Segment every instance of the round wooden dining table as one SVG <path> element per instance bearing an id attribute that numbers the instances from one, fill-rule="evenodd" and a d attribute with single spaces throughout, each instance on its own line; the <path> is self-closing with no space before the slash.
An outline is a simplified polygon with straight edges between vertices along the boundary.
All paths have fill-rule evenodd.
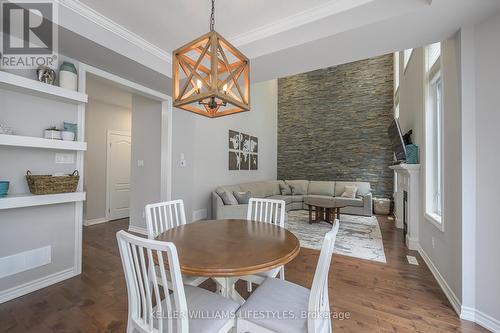
<path id="1" fill-rule="evenodd" d="M 174 243 L 177 249 L 181 270 L 183 274 L 189 275 L 210 277 L 217 283 L 221 294 L 242 304 L 244 300 L 235 289 L 235 283 L 240 277 L 266 271 L 286 264 L 295 258 L 300 250 L 300 243 L 296 236 L 289 231 L 276 225 L 262 222 L 233 219 L 223 220 L 205 220 L 179 226 L 168 230 L 158 235 L 155 239 Z"/>

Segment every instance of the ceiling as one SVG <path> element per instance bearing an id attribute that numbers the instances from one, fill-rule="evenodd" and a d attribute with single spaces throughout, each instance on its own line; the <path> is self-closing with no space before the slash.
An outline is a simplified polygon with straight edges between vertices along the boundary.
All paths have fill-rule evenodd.
<path id="1" fill-rule="evenodd" d="M 126 0 L 121 0 L 118 7 L 114 1 L 90 0 L 81 0 L 81 2 L 107 17 L 122 26 L 166 51 L 171 51 L 208 31 L 211 6 L 211 0 L 150 0 L 146 1 Z M 216 30 L 227 38 L 233 38 L 258 28 L 268 25 L 281 19 L 302 13 L 313 7 L 324 6 L 325 4 L 347 2 L 343 0 L 224 0 L 216 0 Z M 355 4 L 360 2 L 357 0 L 347 0 Z"/>
<path id="2" fill-rule="evenodd" d="M 464 25 L 476 23 L 500 10 L 500 0 L 216 0 L 216 30 L 236 46 L 251 59 L 251 77 L 253 82 L 275 78 L 379 55 L 448 38 Z M 170 52 L 209 30 L 210 0 L 120 0 L 118 7 L 116 1 L 88 0 L 59 0 L 63 7 L 65 15 L 61 16 L 61 25 L 78 34 L 164 76 L 170 76 L 171 64 Z M 83 58 L 87 50 L 77 47 L 73 53 L 79 53 Z M 69 45 L 79 45 L 70 41 Z"/>

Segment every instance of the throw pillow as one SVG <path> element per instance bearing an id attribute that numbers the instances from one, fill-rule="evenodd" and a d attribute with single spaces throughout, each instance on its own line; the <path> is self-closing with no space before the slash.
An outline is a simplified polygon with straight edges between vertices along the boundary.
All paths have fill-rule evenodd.
<path id="1" fill-rule="evenodd" d="M 344 191 L 341 196 L 347 198 L 355 198 L 356 196 L 357 190 L 357 186 L 351 185 L 346 185 Z"/>
<path id="2" fill-rule="evenodd" d="M 285 183 L 281 183 L 279 184 L 280 188 L 280 191 L 281 195 L 292 195 L 292 191 L 291 186 Z"/>
<path id="3" fill-rule="evenodd" d="M 225 205 L 236 205 L 239 203 L 231 192 L 225 191 L 226 192 L 219 193 L 219 195 Z"/>
<path id="4" fill-rule="evenodd" d="M 248 204 L 251 197 L 251 193 L 250 191 L 244 192 L 239 192 L 233 191 L 233 194 L 239 204 Z"/>
<path id="5" fill-rule="evenodd" d="M 295 195 L 304 195 L 306 194 L 302 188 L 303 187 L 298 186 L 290 185 L 292 194 Z"/>

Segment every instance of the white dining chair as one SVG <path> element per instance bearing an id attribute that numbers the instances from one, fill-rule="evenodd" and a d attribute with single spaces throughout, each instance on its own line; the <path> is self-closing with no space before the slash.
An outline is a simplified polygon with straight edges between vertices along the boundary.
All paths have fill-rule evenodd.
<path id="1" fill-rule="evenodd" d="M 163 202 L 145 205 L 148 238 L 153 239 L 162 233 L 170 229 L 186 224 L 185 210 L 183 200 L 175 200 L 173 201 Z M 183 275 L 183 280 L 186 285 L 198 286 L 209 278 L 195 276 Z M 158 267 L 156 267 L 156 271 L 158 271 Z"/>
<path id="2" fill-rule="evenodd" d="M 237 333 L 243 333 L 247 332 L 258 333 L 331 333 L 332 331 L 328 291 L 328 275 L 331 264 L 332 255 L 340 222 L 336 220 L 332 230 L 325 235 L 314 277 L 311 290 L 290 282 L 273 278 L 266 279 L 250 296 L 237 313 Z M 282 314 L 281 318 L 277 316 L 262 316 L 261 313 L 273 313 Z"/>
<path id="3" fill-rule="evenodd" d="M 196 332 L 219 333 L 231 332 L 235 325 L 234 314 L 240 305 L 233 301 L 201 288 L 183 284 L 176 248 L 173 243 L 152 240 L 135 236 L 122 230 L 116 233 L 126 281 L 128 296 L 128 315 L 127 332 L 156 333 L 192 333 Z M 153 274 L 153 260 L 154 256 L 158 259 L 160 275 Z M 167 284 L 167 279 L 172 284 L 171 290 L 160 287 Z M 217 315 L 221 313 L 233 314 L 226 317 Z M 165 270 L 165 264 L 169 265 L 169 270 Z M 199 314 L 203 314 L 202 318 Z"/>
<path id="4" fill-rule="evenodd" d="M 267 199 L 257 198 L 250 198 L 247 210 L 247 220 L 250 220 L 274 224 L 284 228 L 286 212 L 286 203 L 282 200 Z M 260 284 L 267 278 L 271 277 L 273 278 L 279 275 L 282 280 L 285 280 L 284 265 L 271 270 L 256 274 L 241 277 L 240 279 L 247 282 L 247 288 L 248 292 L 252 292 L 252 283 Z"/>

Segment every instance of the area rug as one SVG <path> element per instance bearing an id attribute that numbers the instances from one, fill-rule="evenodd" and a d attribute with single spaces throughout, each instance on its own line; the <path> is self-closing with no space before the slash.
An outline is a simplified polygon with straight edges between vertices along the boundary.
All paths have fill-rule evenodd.
<path id="1" fill-rule="evenodd" d="M 342 214 L 340 218 L 340 226 L 335 245 L 334 253 L 379 262 L 386 263 L 386 259 L 383 244 L 382 236 L 378 222 L 375 216 L 369 217 L 349 215 Z M 312 225 L 308 223 L 309 219 L 308 211 L 303 210 L 289 211 L 286 225 L 287 229 L 296 235 L 299 240 L 302 247 L 320 250 L 324 236 L 332 227 L 327 222 L 313 223 Z"/>

